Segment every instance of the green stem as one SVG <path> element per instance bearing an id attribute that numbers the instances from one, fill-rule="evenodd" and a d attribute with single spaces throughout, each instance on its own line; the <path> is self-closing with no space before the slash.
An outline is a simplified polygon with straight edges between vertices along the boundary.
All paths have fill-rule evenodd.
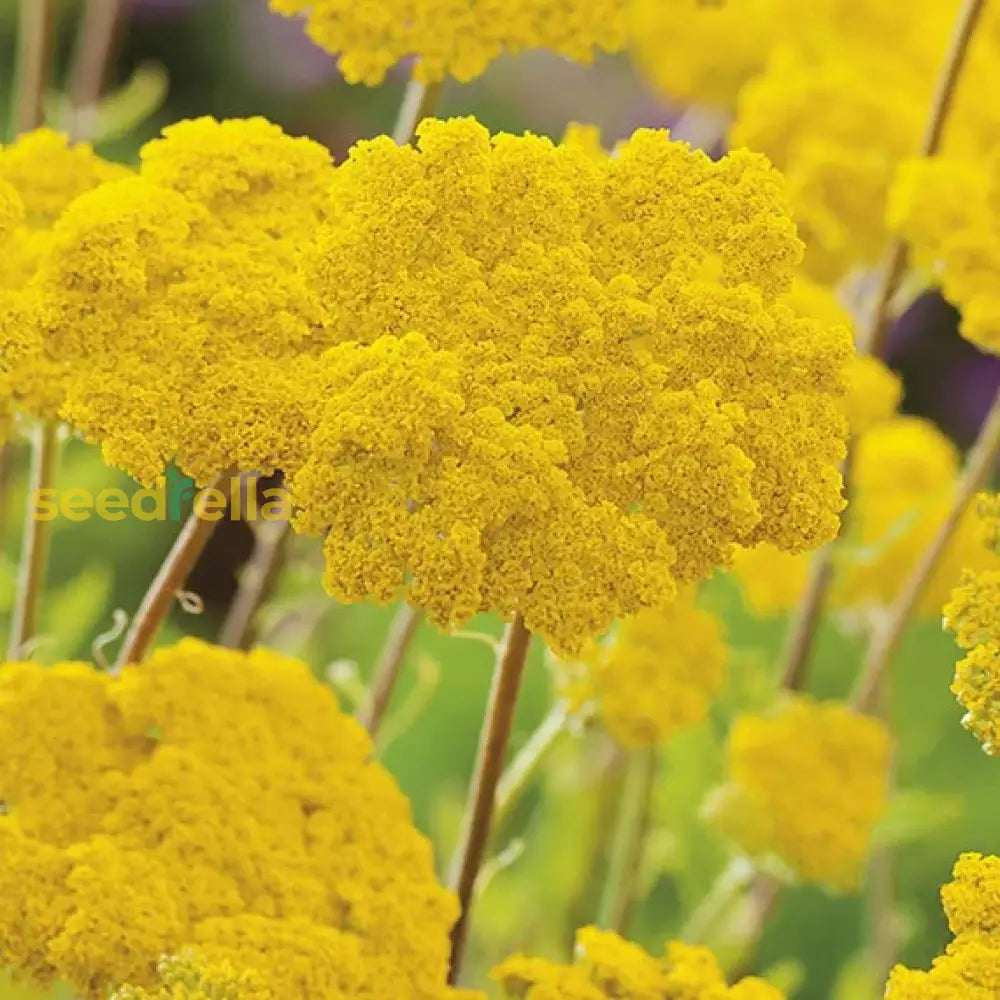
<path id="1" fill-rule="evenodd" d="M 57 425 L 47 422 L 36 425 L 31 450 L 31 467 L 29 475 L 29 494 L 26 508 L 14 611 L 9 639 L 8 658 L 12 662 L 21 659 L 37 632 L 39 612 L 45 581 L 51 532 L 51 521 L 39 519 L 36 515 L 36 500 L 42 493 L 52 488 L 59 446 Z"/>
<path id="2" fill-rule="evenodd" d="M 411 79 L 407 86 L 393 133 L 393 137 L 397 144 L 403 146 L 411 144 L 415 141 L 418 127 L 423 120 L 434 115 L 438 107 L 443 90 L 443 83 L 423 84 Z"/>
<path id="3" fill-rule="evenodd" d="M 19 7 L 18 33 L 17 70 L 13 124 L 16 134 L 32 131 L 44 123 L 45 94 L 51 62 L 55 19 L 55 5 L 53 0 L 21 0 Z"/>
<path id="4" fill-rule="evenodd" d="M 423 616 L 420 610 L 404 603 L 399 608 L 393 620 L 384 646 L 374 671 L 365 708 L 361 715 L 362 723 L 373 737 L 377 734 L 382 722 L 394 691 L 409 649 L 422 621 Z"/>
<path id="5" fill-rule="evenodd" d="M 655 748 L 644 748 L 631 753 L 617 811 L 617 819 L 604 888 L 598 912 L 598 926 L 625 934 L 635 898 L 649 818 L 652 794 L 658 762 L 658 754 Z"/>

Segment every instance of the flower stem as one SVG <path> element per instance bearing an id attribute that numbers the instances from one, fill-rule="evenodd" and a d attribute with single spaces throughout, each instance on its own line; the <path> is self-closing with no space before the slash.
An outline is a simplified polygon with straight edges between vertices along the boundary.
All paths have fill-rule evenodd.
<path id="1" fill-rule="evenodd" d="M 513 717 L 531 639 L 521 615 L 517 614 L 507 629 L 499 649 L 478 751 L 474 774 L 470 787 L 460 844 L 453 860 L 451 882 L 461 907 L 461 914 L 451 934 L 452 949 L 449 982 L 454 985 L 460 973 L 467 939 L 475 883 L 486 852 L 496 800 L 497 788 L 501 775 L 512 726 Z"/>
<path id="2" fill-rule="evenodd" d="M 494 825 L 499 827 L 519 800 L 525 789 L 545 758 L 566 731 L 569 713 L 565 702 L 559 701 L 549 712 L 517 754 L 498 782 L 494 815 Z"/>
<path id="3" fill-rule="evenodd" d="M 254 546 L 250 559 L 242 570 L 236 592 L 220 631 L 219 645 L 233 649 L 248 649 L 254 638 L 254 623 L 257 613 L 273 591 L 284 566 L 290 542 L 291 529 L 287 518 L 274 521 L 266 521 L 258 525 L 254 534 Z M 256 489 L 254 479 L 248 479 L 246 489 Z"/>
<path id="4" fill-rule="evenodd" d="M 143 660 L 168 614 L 179 591 L 197 562 L 218 522 L 205 516 L 205 491 L 200 491 L 196 497 L 192 511 L 150 586 L 128 630 L 116 664 L 116 669 Z M 234 471 L 228 470 L 216 479 L 210 488 L 224 491 Z"/>
<path id="5" fill-rule="evenodd" d="M 1000 393 L 997 393 L 978 437 L 969 454 L 949 511 L 931 543 L 921 556 L 892 606 L 884 623 L 876 633 L 869 649 L 853 699 L 856 706 L 865 711 L 873 709 L 882 682 L 906 624 L 930 579 L 940 563 L 975 494 L 982 488 L 1000 456 Z"/>
<path id="6" fill-rule="evenodd" d="M 385 715 L 408 651 L 423 618 L 420 610 L 404 603 L 398 610 L 393 620 L 384 646 L 376 665 L 365 708 L 361 715 L 362 723 L 373 737 L 376 735 Z"/>
<path id="7" fill-rule="evenodd" d="M 16 134 L 34 130 L 44 122 L 45 94 L 51 60 L 55 21 L 55 5 L 53 0 L 21 0 L 19 7 L 18 31 L 17 78 L 13 123 Z"/>
<path id="8" fill-rule="evenodd" d="M 59 446 L 57 424 L 46 422 L 36 425 L 31 448 L 31 467 L 29 475 L 29 491 L 26 508 L 14 612 L 9 639 L 8 660 L 17 661 L 26 653 L 28 645 L 36 635 L 41 598 L 44 587 L 52 522 L 37 518 L 36 499 L 43 491 L 51 489 Z"/>
<path id="9" fill-rule="evenodd" d="M 70 119 L 68 130 L 74 141 L 86 141 L 93 136 L 97 124 L 100 99 L 105 84 L 113 49 L 124 14 L 123 0 L 86 0 L 77 35 L 70 74 Z"/>
<path id="10" fill-rule="evenodd" d="M 617 820 L 604 888 L 598 910 L 598 926 L 621 933 L 626 932 L 636 893 L 639 872 L 643 856 L 643 846 L 648 827 L 653 787 L 658 764 L 658 754 L 655 748 L 644 748 L 631 753 L 617 811 Z"/>
<path id="11" fill-rule="evenodd" d="M 394 141 L 401 146 L 412 144 L 416 138 L 417 129 L 421 121 L 433 115 L 438 107 L 443 89 L 443 83 L 424 84 L 412 79 L 408 83 L 393 134 Z"/>

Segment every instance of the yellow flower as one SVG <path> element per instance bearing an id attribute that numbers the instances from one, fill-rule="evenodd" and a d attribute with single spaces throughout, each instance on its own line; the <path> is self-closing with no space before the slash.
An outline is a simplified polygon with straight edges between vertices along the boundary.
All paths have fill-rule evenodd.
<path id="1" fill-rule="evenodd" d="M 731 732 L 728 749 L 730 784 L 723 793 L 718 819 L 727 832 L 750 854 L 776 854 L 805 881 L 851 890 L 857 886 L 875 825 L 885 809 L 890 749 L 890 738 L 883 723 L 835 702 L 817 702 L 805 696 L 788 697 L 772 714 L 740 716 Z"/>
<path id="2" fill-rule="evenodd" d="M 994 1000 L 1000 990 L 1000 858 L 967 852 L 957 860 L 953 873 L 953 881 L 942 888 L 942 900 L 954 938 L 943 955 L 935 959 L 930 972 L 916 971 L 898 965 L 891 973 L 886 992 L 886 1000 Z"/>
<path id="3" fill-rule="evenodd" d="M 325 402 L 304 465 L 291 476 L 303 531 L 327 536 L 327 588 L 341 600 L 393 600 L 409 582 L 408 598 L 446 628 L 478 611 L 519 612 L 563 654 L 574 655 L 614 619 L 670 599 L 675 581 L 696 581 L 730 559 L 733 543 L 766 539 L 790 551 L 813 548 L 836 533 L 845 427 L 838 405 L 851 348 L 848 331 L 797 315 L 777 299 L 790 287 L 801 248 L 786 213 L 780 180 L 759 157 L 739 151 L 717 163 L 658 132 L 640 131 L 611 158 L 575 141 L 561 148 L 537 137 L 493 136 L 473 120 L 423 123 L 419 148 L 400 148 L 386 138 L 360 144 L 335 176 L 329 225 L 319 234 L 313 293 L 327 311 L 330 337 L 343 342 L 322 357 Z"/>
<path id="4" fill-rule="evenodd" d="M 274 994 L 263 986 L 255 973 L 239 970 L 226 963 L 208 964 L 190 951 L 178 957 L 164 957 L 158 964 L 156 985 L 150 988 L 123 986 L 112 993 L 111 1000 L 276 1000 Z"/>
<path id="5" fill-rule="evenodd" d="M 450 928 L 457 915 L 456 901 L 435 881 L 430 844 L 413 828 L 408 804 L 384 768 L 371 760 L 371 740 L 302 663 L 263 650 L 242 654 L 189 639 L 112 678 L 80 664 L 11 664 L 0 668 L 0 726 L 10 744 L 0 763 L 0 895 L 0 963 L 39 983 L 66 978 L 80 995 L 98 998 L 123 981 L 160 997 L 215 996 L 215 969 L 245 969 L 261 988 L 249 997 L 403 996 L 440 1000 L 452 996 L 446 986 Z M 165 982 L 156 978 L 157 959 L 193 947 L 208 971 L 168 967 Z"/>
<path id="6" fill-rule="evenodd" d="M 720 621 L 695 605 L 693 594 L 684 593 L 674 602 L 659 608 L 647 609 L 622 622 L 614 639 L 606 645 L 596 647 L 584 664 L 583 696 L 595 700 L 607 729 L 626 747 L 650 746 L 668 740 L 680 729 L 700 723 L 706 717 L 712 700 L 723 688 L 728 651 Z"/>
<path id="7" fill-rule="evenodd" d="M 668 944 L 664 955 L 658 958 L 614 933 L 587 926 L 577 932 L 575 959 L 570 966 L 521 955 L 511 956 L 493 970 L 492 977 L 500 983 L 504 997 L 514 1000 L 783 1000 L 784 994 L 766 981 L 749 976 L 728 989 L 722 970 L 712 953 L 704 948 L 672 941 Z"/>
<path id="8" fill-rule="evenodd" d="M 227 468 L 272 470 L 293 456 L 321 387 L 314 368 L 321 349 L 321 308 L 309 295 L 300 267 L 301 245 L 327 217 L 327 197 L 333 169 L 328 152 L 311 140 L 290 138 L 262 119 L 221 122 L 201 119 L 174 125 L 143 149 L 140 176 L 104 185 L 78 198 L 60 217 L 32 287 L 34 349 L 29 358 L 41 356 L 56 373 L 49 382 L 60 390 L 59 413 L 89 439 L 102 444 L 106 460 L 149 485 L 171 460 L 203 485 Z"/>
<path id="9" fill-rule="evenodd" d="M 271 7 L 281 14 L 306 16 L 306 30 L 315 43 L 340 58 L 339 67 L 348 82 L 378 85 L 392 66 L 408 57 L 416 57 L 415 78 L 426 83 L 438 82 L 450 75 L 465 83 L 482 74 L 489 63 L 504 52 L 515 53 L 537 48 L 549 49 L 574 61 L 590 63 L 596 50 L 617 51 L 625 45 L 627 32 L 625 0 L 390 0 L 271 0 Z"/>
<path id="10" fill-rule="evenodd" d="M 994 152 L 986 157 L 950 157 L 909 161 L 900 170 L 889 208 L 890 223 L 912 243 L 918 261 L 931 271 L 940 284 L 946 297 L 962 310 L 962 333 L 987 351 L 1000 352 L 1000 168 L 1000 155 Z"/>

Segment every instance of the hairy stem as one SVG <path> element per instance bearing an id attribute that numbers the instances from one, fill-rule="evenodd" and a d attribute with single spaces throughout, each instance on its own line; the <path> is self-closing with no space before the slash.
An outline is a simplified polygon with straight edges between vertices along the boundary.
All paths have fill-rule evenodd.
<path id="1" fill-rule="evenodd" d="M 36 635 L 40 605 L 45 581 L 52 522 L 37 518 L 36 500 L 43 491 L 49 490 L 52 486 L 59 447 L 57 425 L 46 422 L 36 426 L 32 440 L 28 498 L 26 508 L 14 610 L 9 639 L 8 658 L 12 662 L 21 658 Z"/>
<path id="2" fill-rule="evenodd" d="M 598 912 L 598 924 L 603 928 L 626 934 L 630 916 L 635 900 L 639 873 L 643 857 L 643 846 L 648 827 L 652 794 L 658 763 L 658 754 L 656 748 L 642 748 L 631 753 L 618 807 L 616 824 L 606 878 Z"/>
<path id="3" fill-rule="evenodd" d="M 439 104 L 443 88 L 443 83 L 424 84 L 412 79 L 407 86 L 392 137 L 398 145 L 405 146 L 415 141 L 418 126 L 425 118 L 433 116 Z"/>
<path id="4" fill-rule="evenodd" d="M 127 664 L 140 662 L 144 659 L 160 628 L 172 608 L 175 599 L 194 567 L 216 527 L 217 520 L 207 518 L 205 493 L 198 492 L 192 511 L 150 586 L 128 630 L 116 664 L 116 670 Z M 214 481 L 210 489 L 224 490 L 234 471 L 227 470 Z"/>
<path id="5" fill-rule="evenodd" d="M 375 737 L 382 722 L 394 691 L 409 649 L 422 621 L 422 614 L 420 610 L 404 603 L 397 611 L 392 623 L 384 646 L 374 671 L 366 705 L 361 715 L 361 721 L 371 735 Z"/>
<path id="6" fill-rule="evenodd" d="M 452 863 L 451 884 L 459 899 L 461 914 L 451 934 L 452 949 L 449 982 L 455 984 L 460 973 L 467 939 L 475 884 L 488 844 L 496 800 L 497 787 L 501 776 L 512 726 L 513 717 L 531 639 L 521 615 L 517 614 L 507 629 L 499 649 L 473 776 L 470 788 L 459 846 Z"/>

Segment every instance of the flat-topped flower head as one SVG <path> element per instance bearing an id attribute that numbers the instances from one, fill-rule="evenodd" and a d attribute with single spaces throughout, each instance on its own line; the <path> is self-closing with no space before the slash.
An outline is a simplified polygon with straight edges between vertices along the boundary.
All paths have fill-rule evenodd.
<path id="1" fill-rule="evenodd" d="M 431 846 L 412 826 L 409 805 L 386 770 L 371 759 L 371 740 L 303 663 L 261 650 L 246 655 L 188 639 L 113 678 L 82 664 L 0 666 L 0 725 L 6 749 L 0 764 L 0 893 L 0 962 L 40 985 L 62 978 L 81 996 L 100 998 L 122 982 L 156 997 L 189 997 L 171 990 L 190 981 L 187 968 L 168 967 L 166 981 L 157 977 L 157 958 L 193 949 L 207 969 L 248 972 L 269 999 L 323 1000 L 336 995 L 377 1000 L 396 995 L 432 1000 L 453 997 L 446 985 L 450 928 L 457 916 L 457 902 L 435 880 Z M 199 981 L 210 998 L 216 972 L 206 971 Z"/>
<path id="2" fill-rule="evenodd" d="M 305 425 L 310 385 L 321 391 L 309 360 L 320 353 L 321 307 L 310 297 L 298 264 L 302 245 L 325 219 L 332 163 L 326 150 L 309 140 L 291 138 L 263 119 L 221 122 L 203 119 L 173 125 L 142 150 L 139 176 L 103 186 L 77 199 L 55 224 L 51 245 L 33 282 L 35 350 L 59 371 L 60 414 L 89 439 L 102 444 L 106 460 L 149 484 L 172 462 L 203 484 L 228 468 L 274 469 L 294 448 L 295 430 Z"/>
<path id="3" fill-rule="evenodd" d="M 611 641 L 596 645 L 580 664 L 561 664 L 556 668 L 561 681 L 570 685 L 566 693 L 575 702 L 594 703 L 606 727 L 619 742 L 628 747 L 651 746 L 668 740 L 680 730 L 704 721 L 712 701 L 723 689 L 728 651 L 721 623 L 714 615 L 696 606 L 693 593 L 683 592 L 675 601 L 660 608 L 648 608 L 623 621 Z"/>
<path id="4" fill-rule="evenodd" d="M 500 984 L 503 996 L 509 1000 L 653 1000 L 768 1000 L 783 1000 L 784 994 L 776 987 L 758 977 L 746 977 L 730 987 L 717 960 L 708 949 L 679 942 L 669 942 L 662 957 L 653 956 L 637 945 L 612 932 L 586 927 L 577 932 L 574 960 L 570 965 L 519 955 L 511 956 L 492 971 L 492 978 Z"/>
<path id="5" fill-rule="evenodd" d="M 441 0 L 270 0 L 272 10 L 288 15 L 305 15 L 308 35 L 322 48 L 339 57 L 339 68 L 349 82 L 377 85 L 397 62 L 413 57 L 415 78 L 429 84 L 450 76 L 466 83 L 482 74 L 490 62 L 505 53 L 518 53 L 533 49 L 548 49 L 576 62 L 590 63 L 597 51 L 619 51 L 627 40 L 627 0 Z"/>
<path id="6" fill-rule="evenodd" d="M 676 581 L 697 581 L 728 561 L 734 543 L 767 539 L 787 550 L 807 550 L 834 536 L 842 503 L 837 463 L 844 450 L 845 425 L 838 405 L 851 346 L 847 331 L 799 315 L 782 303 L 801 253 L 778 177 L 762 158 L 740 151 L 716 162 L 658 132 L 640 131 L 611 158 L 574 142 L 562 147 L 533 136 L 492 136 L 474 120 L 425 121 L 416 150 L 382 139 L 360 144 L 335 175 L 330 223 L 320 235 L 312 289 L 327 311 L 328 336 L 343 343 L 325 355 L 327 396 L 306 464 L 291 477 L 303 531 L 327 535 L 327 587 L 341 600 L 392 600 L 403 591 L 443 626 L 457 625 L 478 610 L 515 613 L 571 656 L 618 617 L 670 599 Z"/>
<path id="7" fill-rule="evenodd" d="M 754 855 L 777 855 L 804 881 L 849 890 L 857 886 L 875 826 L 886 806 L 890 739 L 884 723 L 835 702 L 818 702 L 806 696 L 787 697 L 771 714 L 741 716 L 731 731 L 728 749 L 730 784 L 722 790 L 715 805 L 718 824 L 747 852 Z"/>

